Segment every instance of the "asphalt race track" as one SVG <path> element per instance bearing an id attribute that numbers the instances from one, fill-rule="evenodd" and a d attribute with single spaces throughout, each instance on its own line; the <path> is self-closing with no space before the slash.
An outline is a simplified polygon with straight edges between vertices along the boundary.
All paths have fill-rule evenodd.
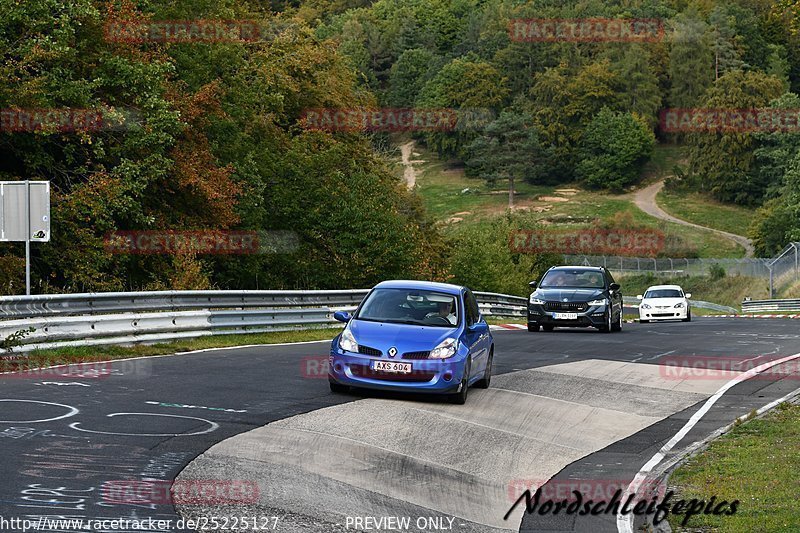
<path id="1" fill-rule="evenodd" d="M 345 395 L 330 394 L 323 366 L 330 345 L 326 342 L 219 350 L 96 365 L 95 372 L 67 373 L 57 370 L 0 376 L 0 441 L 3 451 L 0 517 L 39 520 L 60 518 L 172 520 L 169 526 L 125 531 L 174 531 L 179 516 L 171 502 L 122 498 L 112 489 L 131 482 L 234 480 L 255 489 L 239 502 L 179 505 L 185 517 L 256 517 L 283 532 L 378 531 L 618 531 L 614 515 L 584 517 L 525 514 L 521 503 L 506 521 L 503 517 L 524 489 L 542 486 L 543 494 L 561 495 L 565 488 L 582 483 L 605 489 L 626 487 L 641 468 L 735 372 L 675 373 L 671 363 L 732 357 L 745 365 L 800 353 L 800 334 L 795 320 L 697 318 L 691 323 L 626 324 L 623 333 L 602 334 L 592 330 L 557 330 L 553 332 L 495 331 L 494 378 L 490 390 L 471 389 L 467 405 L 457 407 L 432 398 L 361 392 Z M 729 389 L 675 447 L 674 454 L 745 414 L 797 389 L 799 375 L 778 373 L 750 379 Z M 387 517 L 409 518 L 409 528 L 393 528 Z M 48 531 L 87 531 L 67 526 Z"/>

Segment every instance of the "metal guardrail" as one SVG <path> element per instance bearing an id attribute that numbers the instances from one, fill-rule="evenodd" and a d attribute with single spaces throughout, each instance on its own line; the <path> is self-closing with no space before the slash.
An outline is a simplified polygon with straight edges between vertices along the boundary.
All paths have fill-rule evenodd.
<path id="1" fill-rule="evenodd" d="M 723 312 L 730 314 L 739 314 L 738 310 L 732 307 L 722 305 L 710 302 L 699 300 L 690 299 L 689 302 L 691 307 L 701 308 Z M 630 304 L 631 307 L 638 307 L 640 300 L 634 297 L 623 297 L 624 304 Z"/>
<path id="2" fill-rule="evenodd" d="M 177 339 L 210 335 L 252 333 L 338 326 L 332 315 L 337 310 L 353 311 L 369 290 L 338 290 L 334 291 L 176 291 L 19 296 L 0 296 L 0 340 L 18 331 L 34 327 L 34 331 L 24 337 L 14 351 L 27 351 L 39 348 L 169 341 Z M 520 317 L 525 315 L 527 299 L 510 295 L 490 293 L 475 293 L 482 313 L 487 316 Z"/>
<path id="3" fill-rule="evenodd" d="M 771 300 L 751 300 L 742 302 L 742 312 L 751 313 L 780 312 L 800 312 L 800 299 L 775 299 Z"/>

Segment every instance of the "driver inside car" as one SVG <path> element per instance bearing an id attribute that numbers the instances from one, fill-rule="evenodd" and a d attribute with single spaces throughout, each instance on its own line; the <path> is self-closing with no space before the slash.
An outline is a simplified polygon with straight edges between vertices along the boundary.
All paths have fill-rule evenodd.
<path id="1" fill-rule="evenodd" d="M 427 314 L 425 318 L 441 317 L 447 319 L 451 325 L 456 325 L 456 316 L 452 311 L 452 307 L 453 301 L 449 302 L 438 302 L 438 312 L 432 312 Z"/>

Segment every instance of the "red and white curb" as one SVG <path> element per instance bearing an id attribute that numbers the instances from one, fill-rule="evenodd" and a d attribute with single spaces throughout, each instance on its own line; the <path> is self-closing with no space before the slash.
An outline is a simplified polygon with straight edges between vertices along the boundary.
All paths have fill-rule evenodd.
<path id="1" fill-rule="evenodd" d="M 490 325 L 490 330 L 520 330 L 527 329 L 527 324 L 502 324 L 500 325 Z"/>
<path id="2" fill-rule="evenodd" d="M 727 315 L 703 315 L 709 317 L 742 318 L 779 318 L 800 319 L 800 314 L 789 315 L 773 314 L 731 314 Z"/>

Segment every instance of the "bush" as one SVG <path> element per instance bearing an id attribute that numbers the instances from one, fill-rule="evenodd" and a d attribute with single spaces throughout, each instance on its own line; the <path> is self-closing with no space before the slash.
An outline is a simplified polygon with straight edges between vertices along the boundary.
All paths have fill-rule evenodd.
<path id="1" fill-rule="evenodd" d="M 726 271 L 721 265 L 717 264 L 713 264 L 708 267 L 709 276 L 712 281 L 720 280 L 726 276 Z"/>
<path id="2" fill-rule="evenodd" d="M 509 246 L 511 232 L 518 229 L 534 229 L 533 224 L 525 224 L 523 218 L 509 216 L 462 227 L 448 239 L 448 247 L 451 251 L 449 265 L 452 276 L 451 282 L 468 286 L 474 290 L 526 296 L 530 293 L 528 283 L 539 278 L 550 266 L 561 263 L 563 257 L 559 254 L 536 254 L 514 253 Z"/>

